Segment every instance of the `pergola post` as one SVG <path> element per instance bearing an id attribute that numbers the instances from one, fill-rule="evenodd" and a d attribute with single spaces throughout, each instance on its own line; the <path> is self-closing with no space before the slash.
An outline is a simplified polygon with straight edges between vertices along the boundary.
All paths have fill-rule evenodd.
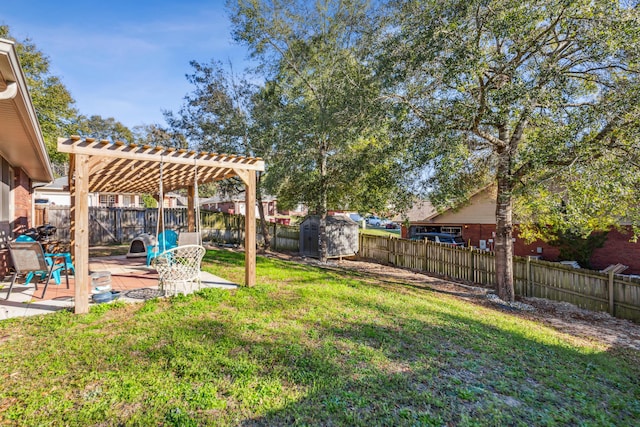
<path id="1" fill-rule="evenodd" d="M 72 196 L 74 200 L 75 211 L 74 214 L 74 233 L 73 250 L 75 258 L 75 313 L 78 314 L 88 313 L 89 309 L 89 218 L 88 200 L 89 188 L 89 162 L 90 156 L 78 154 L 74 156 L 75 174 L 75 181 L 72 187 Z"/>
<path id="2" fill-rule="evenodd" d="M 249 287 L 255 286 L 256 282 L 256 217 L 255 213 L 256 199 L 256 171 L 247 171 L 245 185 L 245 271 L 245 284 Z"/>
<path id="3" fill-rule="evenodd" d="M 73 136 L 67 139 L 58 138 L 58 151 L 70 154 L 70 174 L 74 180 L 72 187 L 73 206 L 72 223 L 72 248 L 76 265 L 75 313 L 88 313 L 90 282 L 88 271 L 89 253 L 89 221 L 88 192 L 106 192 L 153 193 L 159 189 L 169 191 L 181 188 L 188 188 L 190 198 L 188 224 L 190 232 L 196 230 L 195 203 L 197 185 L 239 176 L 246 185 L 245 276 L 247 286 L 254 286 L 256 281 L 256 221 L 255 217 L 256 189 L 256 171 L 264 171 L 263 159 L 231 155 L 145 145 L 127 144 L 120 141 L 98 140 Z M 159 218 L 159 223 L 165 218 Z M 164 203 L 164 199 L 157 202 Z M 193 180 L 188 177 L 195 176 Z"/>

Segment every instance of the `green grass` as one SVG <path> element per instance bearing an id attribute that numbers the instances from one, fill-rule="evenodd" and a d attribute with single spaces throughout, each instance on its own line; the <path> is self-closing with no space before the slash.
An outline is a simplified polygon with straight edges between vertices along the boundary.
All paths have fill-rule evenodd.
<path id="1" fill-rule="evenodd" d="M 373 228 L 367 228 L 365 229 L 359 229 L 360 233 L 365 234 L 371 235 L 386 236 L 384 237 L 391 236 L 400 237 L 401 231 L 400 229 L 395 229 Z"/>
<path id="2" fill-rule="evenodd" d="M 88 315 L 77 316 L 64 312 L 38 317 L 3 321 L 0 325 L 0 424 L 31 425 L 133 425 L 137 426 L 258 425 L 434 426 L 571 425 L 635 425 L 640 417 L 639 352 L 607 349 L 568 337 L 539 324 L 427 290 L 380 282 L 362 276 L 258 257 L 258 286 L 232 291 L 208 289 L 191 296 L 149 301 L 142 304 L 108 304 L 94 307 Z M 243 282 L 243 254 L 225 251 L 208 251 L 204 269 L 231 280 Z"/>

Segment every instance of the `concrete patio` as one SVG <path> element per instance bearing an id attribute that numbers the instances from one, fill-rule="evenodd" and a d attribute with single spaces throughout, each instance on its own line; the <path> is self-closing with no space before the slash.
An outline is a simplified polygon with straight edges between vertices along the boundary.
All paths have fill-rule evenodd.
<path id="1" fill-rule="evenodd" d="M 0 284 L 0 320 L 16 317 L 23 317 L 50 313 L 74 306 L 75 283 L 73 276 L 69 277 L 69 289 L 67 289 L 64 274 L 60 285 L 56 285 L 52 278 L 43 299 L 41 298 L 44 286 L 39 283 L 37 292 L 33 283 L 25 286 L 24 279 L 19 278 L 13 288 L 9 300 L 5 299 L 8 288 L 10 284 L 11 276 L 6 277 Z M 144 257 L 136 258 L 127 258 L 125 255 L 90 259 L 89 272 L 109 271 L 111 275 L 111 282 L 112 290 L 120 292 L 120 301 L 135 303 L 148 299 L 162 296 L 158 288 L 158 273 L 152 268 L 146 266 Z M 206 272 L 201 272 L 202 287 L 233 289 L 238 288 L 235 284 Z"/>

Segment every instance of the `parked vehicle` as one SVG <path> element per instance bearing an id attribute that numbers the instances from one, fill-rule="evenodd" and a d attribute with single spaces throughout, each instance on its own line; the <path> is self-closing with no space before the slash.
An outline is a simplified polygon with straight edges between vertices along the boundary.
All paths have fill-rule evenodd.
<path id="1" fill-rule="evenodd" d="M 418 233 L 411 237 L 411 240 L 426 240 L 439 243 L 449 244 L 455 246 L 464 247 L 465 245 L 464 240 L 459 236 L 455 236 L 450 234 L 444 233 L 439 233 L 432 232 L 428 233 Z"/>
<path id="2" fill-rule="evenodd" d="M 381 226 L 382 222 L 382 219 L 374 215 L 375 216 L 370 216 L 366 218 L 367 225 L 377 227 Z"/>
<path id="3" fill-rule="evenodd" d="M 349 218 L 353 220 L 354 221 L 359 223 L 362 219 L 365 219 L 362 216 L 357 213 L 351 213 L 350 215 L 349 213 Z"/>

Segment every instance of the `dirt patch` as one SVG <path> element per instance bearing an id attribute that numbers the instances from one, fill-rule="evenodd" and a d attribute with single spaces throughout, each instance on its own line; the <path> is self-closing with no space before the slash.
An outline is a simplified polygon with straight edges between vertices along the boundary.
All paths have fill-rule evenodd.
<path id="1" fill-rule="evenodd" d="M 277 253 L 268 253 L 267 256 L 329 268 L 354 271 L 365 277 L 371 277 L 389 284 L 407 284 L 412 286 L 426 288 L 484 305 L 507 311 L 517 316 L 537 321 L 582 341 L 586 341 L 607 348 L 625 348 L 640 351 L 640 324 L 613 317 L 607 313 L 584 310 L 572 304 L 537 298 L 518 298 L 522 308 L 512 307 L 501 304 L 499 300 L 487 296 L 494 294 L 494 289 L 482 287 L 472 283 L 459 282 L 414 271 L 360 260 L 351 260 L 331 261 L 327 264 L 321 264 L 318 260 Z"/>

